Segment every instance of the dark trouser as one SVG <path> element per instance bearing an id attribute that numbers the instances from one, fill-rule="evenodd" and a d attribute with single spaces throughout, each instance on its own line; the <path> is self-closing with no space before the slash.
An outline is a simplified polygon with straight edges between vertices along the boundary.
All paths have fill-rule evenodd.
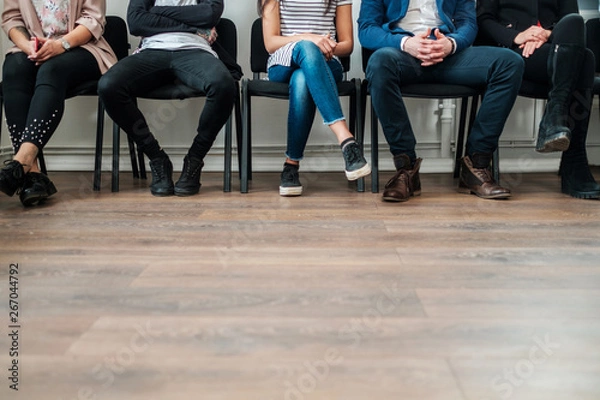
<path id="1" fill-rule="evenodd" d="M 156 157 L 156 151 L 159 147 L 156 140 L 152 134 L 145 118 L 137 105 L 136 97 L 141 97 L 150 90 L 172 82 L 177 79 L 189 87 L 206 93 L 206 102 L 200 117 L 196 135 L 188 154 L 202 160 L 213 144 L 216 137 L 231 113 L 235 97 L 235 83 L 229 72 L 223 63 L 208 52 L 197 50 L 168 51 L 164 50 L 143 50 L 120 61 L 103 76 L 99 83 L 98 91 L 109 115 L 136 143 L 151 159 Z"/>
<path id="2" fill-rule="evenodd" d="M 27 55 L 21 52 L 7 55 L 4 62 L 2 88 L 5 106 L 6 120 L 14 151 L 16 154 L 23 142 L 32 143 L 41 149 L 46 145 L 58 126 L 63 114 L 66 95 L 68 90 L 86 81 L 99 79 L 101 74 L 96 60 L 92 54 L 83 48 L 77 48 L 50 59 L 39 66 L 27 58 Z"/>
<path id="3" fill-rule="evenodd" d="M 585 148 L 585 138 L 589 121 L 591 105 L 586 94 L 592 90 L 594 81 L 595 60 L 593 54 L 590 50 L 586 50 L 583 60 L 578 69 L 570 71 L 568 76 L 560 76 L 559 78 L 573 79 L 572 84 L 574 90 L 568 98 L 567 109 L 567 124 L 570 129 L 574 143 L 570 148 L 580 147 L 575 151 L 580 151 L 581 147 Z M 524 79 L 549 85 L 551 90 L 553 83 L 548 72 L 548 58 L 556 45 L 568 45 L 576 47 L 585 48 L 585 27 L 583 18 L 577 14 L 569 14 L 561 19 L 555 26 L 548 41 L 535 51 L 530 57 L 525 59 L 525 66 Z M 521 54 L 521 49 L 515 48 L 514 50 Z M 560 60 L 560 64 L 570 60 Z"/>
<path id="4" fill-rule="evenodd" d="M 525 66 L 523 77 L 526 80 L 545 84 L 549 83 L 548 64 L 548 58 L 551 50 L 555 44 L 567 44 L 585 47 L 585 27 L 583 18 L 577 14 L 569 14 L 561 19 L 555 26 L 547 43 L 545 43 L 531 55 L 527 58 L 524 58 Z M 514 50 L 522 55 L 522 50 L 515 45 Z M 579 76 L 578 71 L 573 71 L 573 76 Z"/>
<path id="5" fill-rule="evenodd" d="M 523 61 L 518 55 L 507 49 L 482 46 L 468 48 L 447 58 L 442 62 L 433 66 L 422 67 L 417 59 L 407 53 L 395 48 L 383 48 L 376 51 L 369 60 L 366 72 L 374 107 L 393 155 L 407 154 L 413 161 L 416 157 L 415 150 L 416 140 L 401 93 L 401 85 L 411 83 L 450 83 L 481 87 L 487 87 L 471 133 L 467 141 L 467 154 L 482 153 L 492 153 L 497 147 L 499 137 L 516 98 L 522 77 Z"/>

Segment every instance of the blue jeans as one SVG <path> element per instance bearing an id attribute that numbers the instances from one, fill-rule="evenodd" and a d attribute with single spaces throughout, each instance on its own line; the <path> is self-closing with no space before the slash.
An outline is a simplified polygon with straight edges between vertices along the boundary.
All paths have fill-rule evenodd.
<path id="1" fill-rule="evenodd" d="M 291 67 L 275 65 L 269 68 L 268 73 L 270 81 L 289 83 L 288 135 L 286 156 L 291 160 L 300 161 L 303 156 L 317 108 L 323 117 L 325 124 L 329 125 L 344 119 L 338 95 L 336 82 L 342 81 L 343 71 L 340 62 L 336 60 L 327 61 L 318 46 L 309 41 L 299 41 L 293 49 Z"/>
<path id="2" fill-rule="evenodd" d="M 188 50 L 172 51 L 147 49 L 129 56 L 115 64 L 99 81 L 98 92 L 110 117 L 146 152 L 148 148 L 159 148 L 144 116 L 138 107 L 136 98 L 143 95 L 152 89 L 179 80 L 184 84 L 206 94 L 206 101 L 198 122 L 197 133 L 188 154 L 202 160 L 213 144 L 215 139 L 231 113 L 235 98 L 235 83 L 229 71 L 221 61 L 207 52 L 200 50 Z"/>
<path id="3" fill-rule="evenodd" d="M 467 48 L 459 53 L 449 56 L 442 62 L 433 66 L 421 67 L 420 61 L 403 51 L 393 48 L 382 48 L 373 53 L 368 63 L 366 72 L 373 105 L 393 155 L 406 154 L 412 159 L 416 158 L 415 148 L 416 140 L 402 96 L 400 88 L 402 84 L 417 83 L 448 83 L 487 88 L 466 145 L 467 154 L 482 153 L 492 153 L 497 147 L 498 141 L 518 93 L 524 68 L 522 57 L 509 49 L 481 46 Z"/>

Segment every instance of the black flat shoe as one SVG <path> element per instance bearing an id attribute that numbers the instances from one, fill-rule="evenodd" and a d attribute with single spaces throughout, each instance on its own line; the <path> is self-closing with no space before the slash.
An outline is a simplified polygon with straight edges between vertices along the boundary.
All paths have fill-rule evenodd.
<path id="1" fill-rule="evenodd" d="M 11 161 L 5 161 L 5 165 L 0 171 L 0 191 L 1 191 L 9 196 L 13 196 L 24 184 L 25 180 L 25 175 L 23 167 L 18 161 L 13 160 Z"/>
<path id="2" fill-rule="evenodd" d="M 30 172 L 25 175 L 25 182 L 20 192 L 20 199 L 22 204 L 27 207 L 42 203 L 49 197 L 56 193 L 57 189 L 51 180 L 45 175 L 41 173 Z"/>

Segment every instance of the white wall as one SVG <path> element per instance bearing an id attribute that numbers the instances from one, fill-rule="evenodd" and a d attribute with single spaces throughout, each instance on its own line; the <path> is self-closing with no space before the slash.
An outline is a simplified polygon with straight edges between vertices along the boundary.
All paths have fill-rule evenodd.
<path id="1" fill-rule="evenodd" d="M 65 115 L 58 130 L 45 150 L 49 170 L 92 170 L 95 141 L 96 98 L 68 99 Z M 407 99 L 407 104 L 419 143 L 418 148 L 419 155 L 425 158 L 422 168 L 423 172 L 448 172 L 452 170 L 453 145 L 456 122 L 456 111 L 454 101 L 418 100 Z M 501 166 L 503 171 L 538 170 L 554 170 L 557 165 L 558 155 L 538 155 L 533 150 L 536 128 L 543 105 L 539 102 L 526 99 L 518 99 L 501 139 Z M 182 158 L 194 135 L 198 117 L 204 100 L 198 99 L 181 102 L 140 101 L 140 105 L 148 116 L 154 132 L 165 149 L 171 155 L 176 168 L 180 167 Z M 261 171 L 279 171 L 282 165 L 285 142 L 287 102 L 267 99 L 253 99 L 253 141 L 254 169 Z M 302 170 L 341 170 L 342 160 L 334 137 L 327 128 L 322 125 L 322 118 L 317 115 Z M 224 16 L 233 20 L 238 27 L 239 41 L 239 61 L 247 77 L 251 77 L 249 65 L 249 34 L 252 21 L 257 17 L 254 0 L 227 0 Z M 596 98 L 590 129 L 589 146 L 591 163 L 600 164 L 600 123 L 598 115 L 598 102 Z M 223 144 L 221 134 L 206 161 L 206 170 L 222 171 L 222 152 Z M 127 1 L 107 0 L 107 14 L 115 14 L 125 17 Z M 104 170 L 110 167 L 111 125 L 107 117 L 105 131 Z M 380 134 L 381 169 L 392 169 L 386 146 Z M 4 157 L 8 157 L 11 150 L 6 128 L 3 124 L 0 148 Z M 351 77 L 363 77 L 358 50 L 352 59 Z M 1 45 L 3 52 L 9 45 L 6 35 L 2 35 Z M 125 171 L 129 166 L 127 160 L 122 156 L 121 168 Z M 354 1 L 355 20 L 358 15 L 359 1 Z M 368 154 L 370 140 L 366 131 L 366 149 Z M 138 40 L 132 37 L 131 41 L 134 48 Z M 343 108 L 347 111 L 347 102 L 343 100 Z M 121 155 L 126 154 L 124 146 Z M 359 49 L 358 40 L 355 49 Z"/>

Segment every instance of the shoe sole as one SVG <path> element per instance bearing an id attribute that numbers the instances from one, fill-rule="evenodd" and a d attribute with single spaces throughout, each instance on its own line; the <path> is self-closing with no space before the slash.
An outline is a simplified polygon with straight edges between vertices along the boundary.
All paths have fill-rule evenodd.
<path id="1" fill-rule="evenodd" d="M 55 186 L 51 181 L 49 184 L 47 187 L 46 193 L 39 193 L 26 196 L 20 199 L 23 206 L 28 207 L 34 206 L 42 203 L 51 196 L 58 192 Z"/>
<path id="2" fill-rule="evenodd" d="M 181 192 L 175 191 L 174 194 L 175 196 L 180 197 L 189 197 L 195 195 L 196 195 L 200 192 L 199 191 L 191 192 Z"/>
<path id="3" fill-rule="evenodd" d="M 412 193 L 409 198 L 401 199 L 394 197 L 383 196 L 382 199 L 385 201 L 390 202 L 394 202 L 398 203 L 401 202 L 405 202 L 409 200 L 411 196 L 412 197 L 416 197 L 421 195 L 421 191 L 420 190 Z"/>
<path id="4" fill-rule="evenodd" d="M 367 163 L 366 165 L 361 168 L 357 170 L 351 171 L 345 171 L 346 176 L 348 181 L 353 181 L 369 175 L 370 173 L 371 175 L 371 166 Z"/>
<path id="5" fill-rule="evenodd" d="M 151 191 L 151 194 L 156 197 L 167 197 L 172 196 L 174 195 L 174 191 L 172 192 L 155 192 Z"/>
<path id="6" fill-rule="evenodd" d="M 565 135 L 554 140 L 544 143 L 540 149 L 536 147 L 536 151 L 540 153 L 560 152 L 568 150 L 570 143 L 570 139 Z"/>
<path id="7" fill-rule="evenodd" d="M 484 196 L 477 193 L 468 188 L 458 188 L 457 191 L 462 194 L 472 194 L 480 198 L 485 199 L 504 199 L 509 198 L 513 195 L 510 193 L 506 193 L 494 195 Z"/>
<path id="8" fill-rule="evenodd" d="M 301 195 L 303 191 L 303 187 L 302 186 L 298 187 L 284 187 L 280 186 L 279 188 L 279 192 L 280 196 L 288 197 L 299 196 Z"/>
<path id="9" fill-rule="evenodd" d="M 561 191 L 562 193 L 578 199 L 584 199 L 595 200 L 600 199 L 600 192 L 598 191 L 578 191 L 571 189 L 568 188 L 563 185 L 562 184 Z"/>
<path id="10" fill-rule="evenodd" d="M 176 187 L 174 190 L 174 195 L 180 197 L 186 197 L 195 195 L 199 193 L 200 188 L 191 191 L 187 190 L 178 190 Z"/>

